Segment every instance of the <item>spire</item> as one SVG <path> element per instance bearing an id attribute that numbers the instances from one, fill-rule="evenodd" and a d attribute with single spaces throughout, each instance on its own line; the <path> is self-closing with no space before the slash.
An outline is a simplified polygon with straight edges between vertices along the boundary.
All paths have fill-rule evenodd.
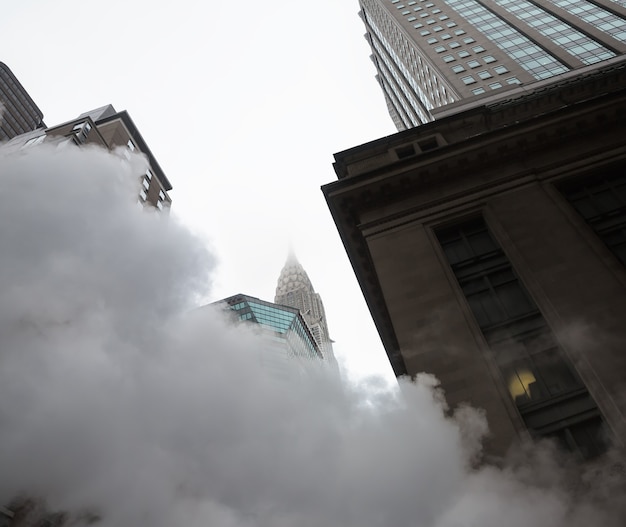
<path id="1" fill-rule="evenodd" d="M 307 292 L 314 293 L 313 287 L 309 278 L 306 272 L 302 266 L 298 261 L 292 246 L 290 245 L 286 262 L 280 274 L 277 285 L 276 291 L 275 302 L 290 305 L 289 303 L 281 302 L 281 298 L 291 292 L 302 290 L 306 290 Z"/>
<path id="2" fill-rule="evenodd" d="M 297 259 L 292 245 L 290 244 L 286 262 L 280 274 L 276 288 L 275 303 L 293 307 L 299 309 L 320 348 L 325 359 L 336 365 L 332 348 L 332 342 L 329 337 L 322 300 L 314 290 L 313 286 L 306 272 Z"/>

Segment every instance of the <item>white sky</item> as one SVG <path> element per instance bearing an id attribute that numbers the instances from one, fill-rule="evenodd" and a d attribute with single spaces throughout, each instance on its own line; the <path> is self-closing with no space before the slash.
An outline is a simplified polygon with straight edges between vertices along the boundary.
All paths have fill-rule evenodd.
<path id="1" fill-rule="evenodd" d="M 119 111 L 127 109 L 173 185 L 173 212 L 211 245 L 219 261 L 210 301 L 241 292 L 272 301 L 276 284 L 290 241 L 324 302 L 337 356 L 346 360 L 351 375 L 378 373 L 391 377 L 391 369 L 319 187 L 335 179 L 331 154 L 395 132 L 374 74 L 356 0 L 318 0 L 311 2 L 241 0 L 237 2 L 179 0 L 176 4 L 137 0 L 94 2 L 75 0 L 22 0 L 3 7 L 0 29 L 2 57 L 39 106 L 49 126 L 75 117 L 88 110 L 110 103 Z"/>

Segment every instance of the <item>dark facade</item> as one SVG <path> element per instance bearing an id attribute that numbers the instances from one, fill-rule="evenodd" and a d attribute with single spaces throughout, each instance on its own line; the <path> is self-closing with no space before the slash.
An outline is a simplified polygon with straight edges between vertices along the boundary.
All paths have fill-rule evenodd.
<path id="1" fill-rule="evenodd" d="M 22 134 L 40 128 L 45 127 L 43 120 L 43 114 L 34 102 L 30 96 L 8 67 L 4 63 L 0 62 L 0 104 L 3 108 L 0 112 L 0 141 L 5 141 Z"/>
<path id="2" fill-rule="evenodd" d="M 622 0 L 359 0 L 361 17 L 365 23 L 367 40 L 370 44 L 378 81 L 383 91 L 389 111 L 399 131 L 433 120 L 433 109 L 452 103 L 491 94 L 500 94 L 521 85 L 528 85 L 572 71 L 580 71 L 620 57 L 626 52 L 626 2 Z"/>
<path id="3" fill-rule="evenodd" d="M 436 374 L 451 406 L 466 402 L 485 409 L 491 432 L 486 450 L 497 456 L 523 436 L 552 437 L 584 457 L 594 457 L 610 443 L 623 446 L 626 429 L 626 197 L 626 62 L 529 90 L 517 90 L 510 98 L 456 109 L 427 124 L 336 154 L 334 167 L 339 180 L 322 188 L 396 375 L 413 375 L 424 371 Z"/>

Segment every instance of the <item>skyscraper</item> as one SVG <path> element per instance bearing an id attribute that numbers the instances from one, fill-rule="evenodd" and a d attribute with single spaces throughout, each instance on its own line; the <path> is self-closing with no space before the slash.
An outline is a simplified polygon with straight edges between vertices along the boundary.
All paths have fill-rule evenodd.
<path id="1" fill-rule="evenodd" d="M 320 295 L 315 292 L 312 284 L 306 272 L 295 256 L 291 250 L 280 274 L 277 285 L 275 299 L 276 303 L 299 309 L 307 323 L 320 349 L 325 360 L 332 364 L 336 364 L 323 305 Z"/>
<path id="2" fill-rule="evenodd" d="M 360 0 L 360 15 L 365 24 L 379 83 L 383 91 L 389 112 L 399 131 L 433 120 L 438 107 L 480 96 L 495 95 L 575 70 L 583 70 L 626 53 L 626 0 Z"/>
<path id="3" fill-rule="evenodd" d="M 4 141 L 25 133 L 46 126 L 43 122 L 43 114 L 10 69 L 4 63 L 0 62 L 0 141 Z"/>
<path id="4" fill-rule="evenodd" d="M 436 374 L 451 406 L 468 403 L 485 410 L 490 430 L 486 452 L 500 455 L 522 437 L 553 438 L 584 458 L 600 454 L 609 442 L 623 447 L 626 434 L 626 401 L 622 392 L 626 379 L 626 178 L 626 59 L 619 64 L 607 64 L 587 74 L 569 74 L 513 97 L 451 113 L 434 121 L 334 155 L 338 180 L 322 188 L 396 375 Z"/>

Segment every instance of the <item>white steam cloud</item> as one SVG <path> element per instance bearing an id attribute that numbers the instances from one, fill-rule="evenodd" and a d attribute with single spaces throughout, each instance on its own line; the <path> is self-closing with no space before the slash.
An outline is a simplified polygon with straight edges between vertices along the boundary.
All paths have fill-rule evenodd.
<path id="1" fill-rule="evenodd" d="M 459 419 L 448 417 L 433 379 L 425 375 L 415 383 L 401 382 L 398 392 L 381 391 L 375 380 L 357 386 L 344 384 L 321 368 L 292 380 L 277 380 L 259 365 L 260 339 L 246 327 L 233 327 L 211 310 L 189 311 L 208 290 L 212 257 L 174 218 L 139 210 L 134 202 L 138 158 L 129 164 L 101 150 L 69 148 L 62 150 L 44 145 L 0 156 L 0 505 L 22 496 L 39 498 L 52 511 L 65 511 L 68 521 L 78 525 L 97 517 L 99 526 L 168 527 L 175 525 L 229 527 L 496 527 L 623 526 L 618 513 L 595 483 L 593 496 L 562 484 L 564 476 L 544 450 L 534 450 L 534 460 L 522 455 L 506 468 L 471 469 L 484 423 L 480 413 L 466 408 Z"/>

